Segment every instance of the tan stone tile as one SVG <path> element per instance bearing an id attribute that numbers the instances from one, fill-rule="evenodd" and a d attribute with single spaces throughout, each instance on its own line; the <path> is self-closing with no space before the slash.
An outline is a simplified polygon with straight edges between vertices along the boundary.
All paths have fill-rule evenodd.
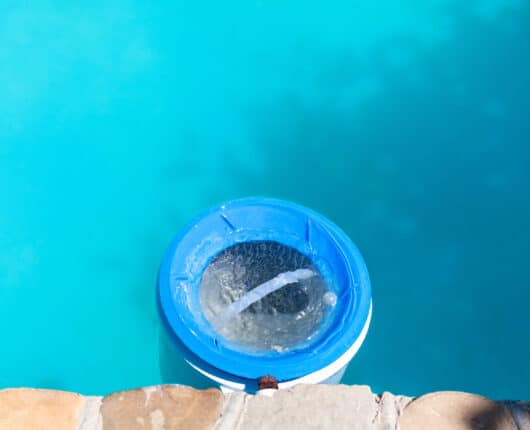
<path id="1" fill-rule="evenodd" d="M 187 387 L 177 386 L 160 386 L 114 393 L 104 398 L 102 403 L 101 410 L 103 422 L 103 430 L 201 430 L 211 429 L 220 416 L 223 403 L 223 396 L 219 390 L 211 389 L 202 391 Z"/>
<path id="2" fill-rule="evenodd" d="M 507 409 L 502 405 L 477 395 L 459 392 L 441 392 L 425 395 L 409 403 L 399 420 L 399 430 L 444 430 L 448 429 L 455 430 L 517 430 L 517 427 Z"/>
<path id="3" fill-rule="evenodd" d="M 378 399 L 367 386 L 324 385 L 299 385 L 292 388 L 278 391 L 273 397 L 257 396 L 249 396 L 245 399 L 238 429 L 243 430 L 279 430 L 284 429 L 295 430 L 299 429 L 368 430 L 382 428 L 374 423 L 378 413 Z"/>
<path id="4" fill-rule="evenodd" d="M 0 430 L 76 430 L 80 408 L 85 401 L 82 395 L 60 391 L 20 388 L 22 389 L 8 389 L 0 391 Z"/>

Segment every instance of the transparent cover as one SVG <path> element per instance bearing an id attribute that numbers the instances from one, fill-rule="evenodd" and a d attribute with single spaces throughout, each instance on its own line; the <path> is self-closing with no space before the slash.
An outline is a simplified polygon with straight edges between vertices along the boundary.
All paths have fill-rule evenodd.
<path id="1" fill-rule="evenodd" d="M 313 339 L 319 332 L 324 317 L 336 303 L 336 295 L 330 291 L 319 271 L 308 257 L 294 249 L 273 241 L 262 241 L 237 244 L 223 251 L 214 258 L 203 274 L 199 291 L 200 301 L 204 314 L 216 332 L 227 339 L 253 352 L 286 351 Z"/>

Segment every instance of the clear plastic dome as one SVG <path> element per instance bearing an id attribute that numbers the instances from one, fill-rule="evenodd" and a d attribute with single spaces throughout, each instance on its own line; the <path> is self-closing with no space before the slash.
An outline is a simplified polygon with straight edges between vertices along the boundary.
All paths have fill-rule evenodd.
<path id="1" fill-rule="evenodd" d="M 244 349 L 255 352 L 286 351 L 313 339 L 321 331 L 323 319 L 336 303 L 336 295 L 329 289 L 321 274 L 308 257 L 294 249 L 273 241 L 243 242 L 226 249 L 215 257 L 203 273 L 199 291 L 200 303 L 205 316 L 216 332 L 226 339 L 239 345 Z"/>

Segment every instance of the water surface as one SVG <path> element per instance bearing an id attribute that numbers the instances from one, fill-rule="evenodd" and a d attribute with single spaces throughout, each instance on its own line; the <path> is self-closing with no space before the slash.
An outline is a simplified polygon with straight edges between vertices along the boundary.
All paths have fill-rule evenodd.
<path id="1" fill-rule="evenodd" d="M 366 342 L 346 374 L 344 383 L 370 384 L 376 392 L 386 390 L 413 395 L 442 389 L 466 390 L 497 398 L 530 398 L 530 271 L 530 172 L 530 4 L 526 1 L 380 0 L 371 2 L 263 0 L 224 2 L 151 2 L 136 0 L 93 1 L 87 6 L 66 1 L 6 1 L 0 5 L 0 323 L 3 328 L 0 350 L 0 387 L 29 386 L 60 388 L 94 394 L 159 383 L 157 319 L 154 294 L 157 267 L 172 236 L 191 216 L 223 200 L 250 195 L 265 195 L 293 200 L 321 212 L 343 227 L 362 250 L 373 280 L 374 320 Z M 187 369 L 182 368 L 180 382 L 194 383 Z"/>

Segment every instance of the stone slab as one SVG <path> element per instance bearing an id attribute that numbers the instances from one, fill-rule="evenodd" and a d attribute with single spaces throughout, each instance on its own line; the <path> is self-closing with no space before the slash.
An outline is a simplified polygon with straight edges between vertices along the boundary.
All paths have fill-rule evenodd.
<path id="1" fill-rule="evenodd" d="M 481 396 L 462 392 L 439 392 L 422 396 L 411 402 L 404 410 L 399 420 L 399 430 L 479 430 L 493 429 L 498 430 L 518 430 L 516 425 L 509 411 L 501 403 L 496 403 Z"/>
<path id="2" fill-rule="evenodd" d="M 21 388 L 19 389 L 8 389 L 0 391 L 0 430 L 77 430 L 79 414 L 84 401 L 83 396 L 73 393 L 51 390 Z"/>
<path id="3" fill-rule="evenodd" d="M 223 395 L 219 390 L 211 389 L 202 391 L 187 387 L 166 385 L 114 393 L 106 397 L 84 396 L 68 392 L 22 388 L 0 390 L 0 430 L 248 430 L 346 429 L 351 430 L 438 430 L 442 429 L 463 430 L 530 430 L 530 403 L 518 401 L 495 402 L 474 394 L 458 392 L 442 392 L 429 394 L 416 399 L 385 393 L 377 396 L 366 386 L 324 385 L 301 385 L 285 390 L 265 390 L 254 396 L 239 392 Z"/>
<path id="4" fill-rule="evenodd" d="M 224 401 L 222 393 L 218 390 L 212 389 L 202 391 L 187 387 L 179 386 L 157 386 L 148 388 L 120 392 L 109 395 L 103 399 L 101 407 L 103 430 L 207 430 L 212 428 L 221 415 L 222 406 Z"/>
<path id="5" fill-rule="evenodd" d="M 238 428 L 239 430 L 322 429 L 347 430 L 365 430 L 373 428 L 373 423 L 378 412 L 377 398 L 367 386 L 323 385 L 300 385 L 289 389 L 277 391 L 272 397 L 262 396 L 247 396 L 244 405 Z"/>

